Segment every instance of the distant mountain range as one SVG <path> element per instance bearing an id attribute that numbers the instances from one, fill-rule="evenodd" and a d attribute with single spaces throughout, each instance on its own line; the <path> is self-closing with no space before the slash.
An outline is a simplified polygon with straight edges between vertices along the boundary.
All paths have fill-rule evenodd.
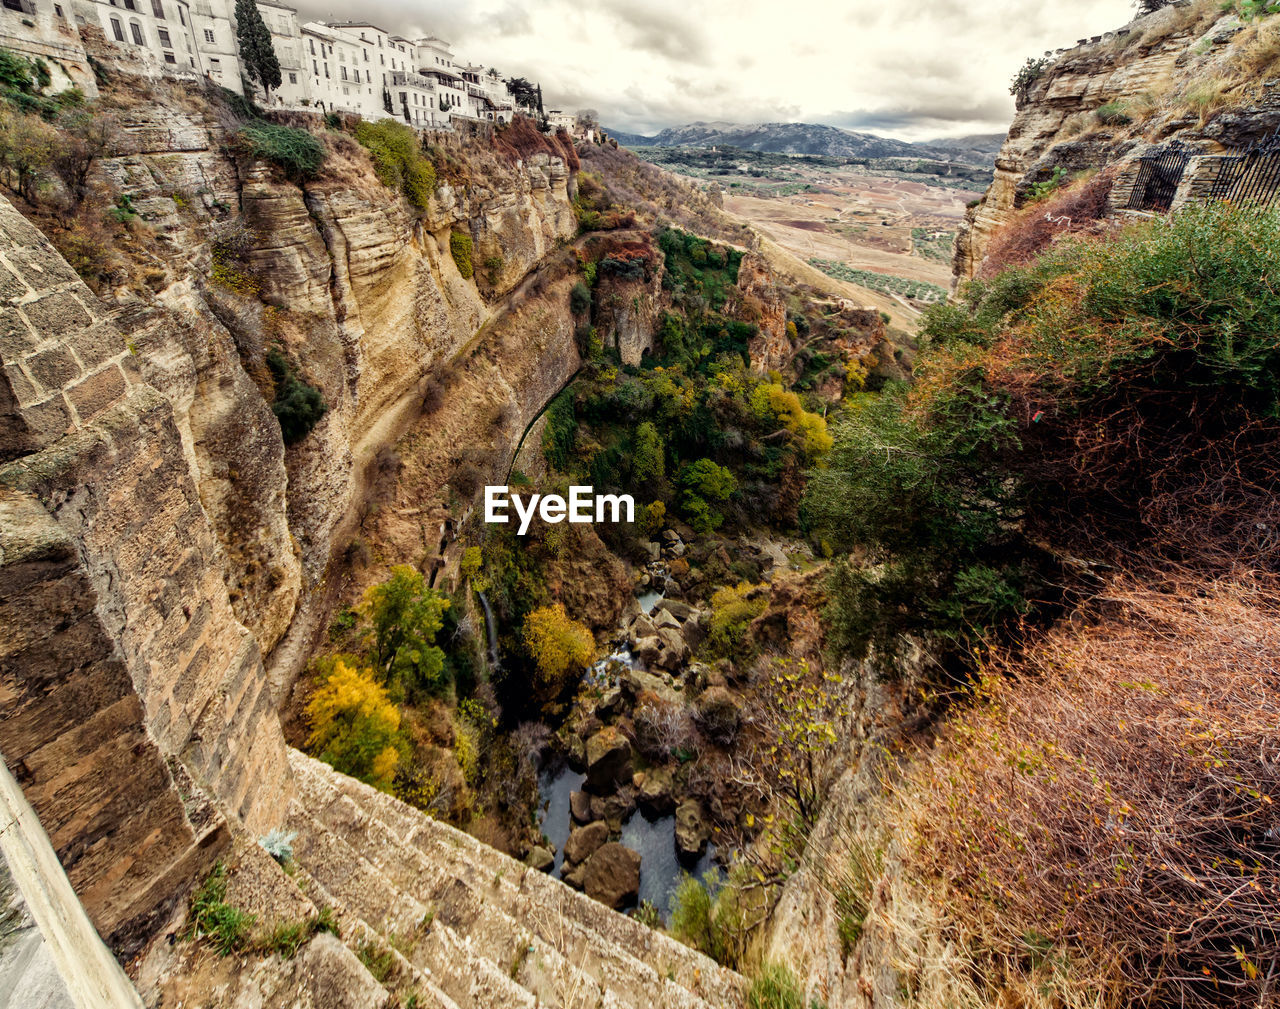
<path id="1" fill-rule="evenodd" d="M 918 143 L 906 142 L 819 124 L 789 123 L 741 124 L 721 122 L 698 122 L 682 126 L 667 128 L 652 137 L 605 129 L 624 146 L 704 147 L 729 146 L 760 152 L 872 158 L 901 157 L 934 158 L 990 167 L 1004 139 L 1004 134 L 977 135 Z"/>

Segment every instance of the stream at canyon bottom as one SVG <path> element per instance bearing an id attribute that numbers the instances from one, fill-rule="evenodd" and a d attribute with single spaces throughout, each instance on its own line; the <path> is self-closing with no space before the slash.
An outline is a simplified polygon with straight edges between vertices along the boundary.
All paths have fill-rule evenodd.
<path id="1" fill-rule="evenodd" d="M 709 844 L 704 854 L 695 861 L 682 864 L 675 847 L 675 816 L 671 815 L 650 819 L 637 809 L 623 824 L 620 842 L 641 855 L 639 901 L 650 901 L 666 920 L 670 911 L 670 901 L 685 872 L 701 880 L 703 874 L 714 867 L 714 846 Z M 571 829 L 570 794 L 582 788 L 586 776 L 567 767 L 561 767 L 540 777 L 539 788 L 543 811 L 540 828 L 555 847 L 555 863 L 551 874 L 558 878 L 563 860 L 563 848 Z"/>

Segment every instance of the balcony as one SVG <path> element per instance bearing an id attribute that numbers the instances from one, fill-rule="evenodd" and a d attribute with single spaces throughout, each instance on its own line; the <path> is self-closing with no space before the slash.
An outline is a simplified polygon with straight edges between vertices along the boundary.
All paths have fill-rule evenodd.
<path id="1" fill-rule="evenodd" d="M 391 86 L 397 86 L 402 87 L 409 86 L 424 90 L 432 91 L 436 90 L 436 84 L 427 77 L 417 74 L 398 71 L 393 71 L 390 75 Z"/>

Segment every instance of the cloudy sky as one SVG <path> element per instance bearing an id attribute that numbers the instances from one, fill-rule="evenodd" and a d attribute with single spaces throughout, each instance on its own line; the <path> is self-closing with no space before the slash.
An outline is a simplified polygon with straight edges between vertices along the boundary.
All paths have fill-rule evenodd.
<path id="1" fill-rule="evenodd" d="M 1074 0 L 1064 3 L 988 0 L 557 0 L 363 0 L 356 13 L 410 37 L 433 32 L 451 42 L 458 57 L 542 82 L 547 107 L 574 111 L 586 107 L 598 109 L 603 123 L 618 130 L 644 133 L 699 120 L 741 122 L 795 121 L 823 123 L 913 140 L 1006 130 L 1012 111 L 1007 82 L 1026 57 L 1122 26 L 1132 15 L 1131 0 Z M 336 20 L 353 16 L 350 0 L 295 0 L 306 18 Z"/>

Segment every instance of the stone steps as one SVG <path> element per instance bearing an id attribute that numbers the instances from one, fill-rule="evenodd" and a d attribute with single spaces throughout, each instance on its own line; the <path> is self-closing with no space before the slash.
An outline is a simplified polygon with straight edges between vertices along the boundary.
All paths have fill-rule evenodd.
<path id="1" fill-rule="evenodd" d="M 294 858 L 318 888 L 312 899 L 327 902 L 343 917 L 357 919 L 379 937 L 379 944 L 401 954 L 462 1009 L 479 1009 L 486 1006 L 534 1007 L 534 997 L 509 977 L 494 961 L 472 951 L 470 942 L 437 919 L 434 911 L 402 891 L 357 851 L 311 816 L 296 799 L 290 806 L 287 827 L 297 833 L 294 845 Z M 365 938 L 357 927 L 351 931 L 358 938 Z"/>
<path id="2" fill-rule="evenodd" d="M 326 767 L 339 789 L 373 810 L 382 821 L 399 823 L 401 835 L 434 862 L 448 867 L 449 871 L 478 885 L 488 885 L 490 899 L 500 903 L 510 916 L 527 923 L 545 923 L 551 911 L 551 925 L 558 932 L 585 936 L 585 955 L 589 957 L 602 948 L 610 951 L 609 962 L 629 961 L 636 969 L 665 982 L 663 1000 L 674 1000 L 673 1005 L 685 1005 L 680 988 L 720 1006 L 740 1004 L 746 984 L 740 976 L 679 942 L 605 906 L 542 872 L 537 872 L 455 828 L 426 817 L 405 804 L 354 779 L 336 774 Z"/>
<path id="3" fill-rule="evenodd" d="M 312 899 L 330 903 L 344 921 L 356 920 L 395 945 L 405 958 L 461 1009 L 498 1006 L 598 1007 L 602 1009 L 699 1009 L 742 1006 L 747 982 L 695 951 L 436 820 L 295 750 L 289 754 L 299 794 L 289 811 L 289 829 L 298 831 L 293 854 L 317 890 Z"/>

